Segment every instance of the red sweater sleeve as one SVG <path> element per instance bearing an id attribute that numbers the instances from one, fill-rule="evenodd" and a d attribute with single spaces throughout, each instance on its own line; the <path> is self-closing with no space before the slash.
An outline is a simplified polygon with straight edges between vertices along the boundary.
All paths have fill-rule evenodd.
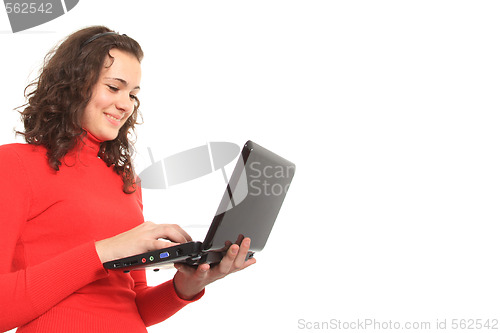
<path id="1" fill-rule="evenodd" d="M 137 307 L 142 318 L 146 326 L 150 326 L 161 322 L 168 318 L 188 304 L 198 300 L 204 295 L 204 290 L 197 295 L 194 299 L 187 301 L 180 298 L 177 294 L 172 280 L 166 282 L 154 287 L 147 286 L 145 270 L 140 271 L 133 271 L 130 273 L 135 281 L 136 301 Z"/>
<path id="2" fill-rule="evenodd" d="M 41 315 L 78 289 L 92 282 L 107 276 L 106 270 L 102 267 L 93 242 L 79 245 L 48 260 L 34 266 L 29 266 L 19 270 L 13 269 L 12 265 L 15 251 L 19 237 L 29 217 L 29 210 L 32 198 L 32 189 L 23 166 L 16 152 L 3 145 L 0 149 L 0 174 L 2 187 L 0 191 L 0 247 L 3 257 L 0 261 L 0 288 L 1 292 L 0 303 L 0 331 L 5 331 L 27 323 Z M 78 264 L 74 261 L 78 257 Z"/>

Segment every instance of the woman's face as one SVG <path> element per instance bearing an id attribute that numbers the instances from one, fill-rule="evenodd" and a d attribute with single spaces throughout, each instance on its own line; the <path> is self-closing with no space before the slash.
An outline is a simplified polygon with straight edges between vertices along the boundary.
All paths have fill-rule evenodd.
<path id="1" fill-rule="evenodd" d="M 137 95 L 140 89 L 141 71 L 140 63 L 134 55 L 115 49 L 110 49 L 109 54 L 115 59 L 106 59 L 98 80 L 93 89 L 92 96 L 84 111 L 82 122 L 82 127 L 98 139 L 102 141 L 106 141 L 113 140 L 117 137 L 119 130 L 130 116 L 134 110 Z"/>

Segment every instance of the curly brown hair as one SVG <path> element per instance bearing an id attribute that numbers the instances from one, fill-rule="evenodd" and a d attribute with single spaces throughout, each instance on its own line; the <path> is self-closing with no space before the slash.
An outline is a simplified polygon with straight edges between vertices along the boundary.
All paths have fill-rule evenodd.
<path id="1" fill-rule="evenodd" d="M 24 125 L 24 132 L 16 131 L 23 136 L 28 144 L 43 145 L 47 150 L 48 163 L 54 170 L 58 171 L 61 164 L 61 159 L 87 134 L 81 124 L 82 115 L 91 98 L 93 87 L 97 83 L 104 61 L 108 58 L 113 60 L 109 53 L 110 49 L 116 49 L 133 54 L 141 63 L 143 56 L 143 52 L 139 44 L 133 39 L 127 36 L 116 33 L 103 34 L 113 31 L 104 26 L 93 26 L 78 31 L 70 35 L 46 55 L 42 69 L 38 78 L 28 85 L 25 90 L 26 104 L 22 106 L 24 110 L 20 112 L 22 121 Z M 132 155 L 134 150 L 131 136 L 138 121 L 140 102 L 136 100 L 134 111 L 120 130 L 116 139 L 109 141 L 102 142 L 100 146 L 99 155 L 108 166 L 113 166 L 115 172 L 123 178 L 123 192 L 132 194 L 136 189 L 135 174 L 132 162 Z"/>

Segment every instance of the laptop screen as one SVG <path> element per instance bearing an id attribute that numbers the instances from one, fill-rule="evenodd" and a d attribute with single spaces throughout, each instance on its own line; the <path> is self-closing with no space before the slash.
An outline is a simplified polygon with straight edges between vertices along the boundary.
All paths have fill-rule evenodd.
<path id="1" fill-rule="evenodd" d="M 213 221 L 203 244 L 203 250 L 225 251 L 233 243 L 240 243 L 244 237 L 251 237 L 251 251 L 259 251 L 263 249 L 269 236 L 295 172 L 295 164 L 252 142 L 248 141 L 243 148 Z"/>

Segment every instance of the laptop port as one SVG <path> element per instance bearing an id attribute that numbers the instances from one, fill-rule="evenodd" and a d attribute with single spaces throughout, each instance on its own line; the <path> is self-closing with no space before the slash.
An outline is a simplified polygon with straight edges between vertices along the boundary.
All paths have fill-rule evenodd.
<path id="1" fill-rule="evenodd" d="M 138 261 L 137 260 L 133 260 L 135 261 L 126 262 L 122 265 L 125 266 L 129 266 L 133 265 L 138 264 Z"/>

